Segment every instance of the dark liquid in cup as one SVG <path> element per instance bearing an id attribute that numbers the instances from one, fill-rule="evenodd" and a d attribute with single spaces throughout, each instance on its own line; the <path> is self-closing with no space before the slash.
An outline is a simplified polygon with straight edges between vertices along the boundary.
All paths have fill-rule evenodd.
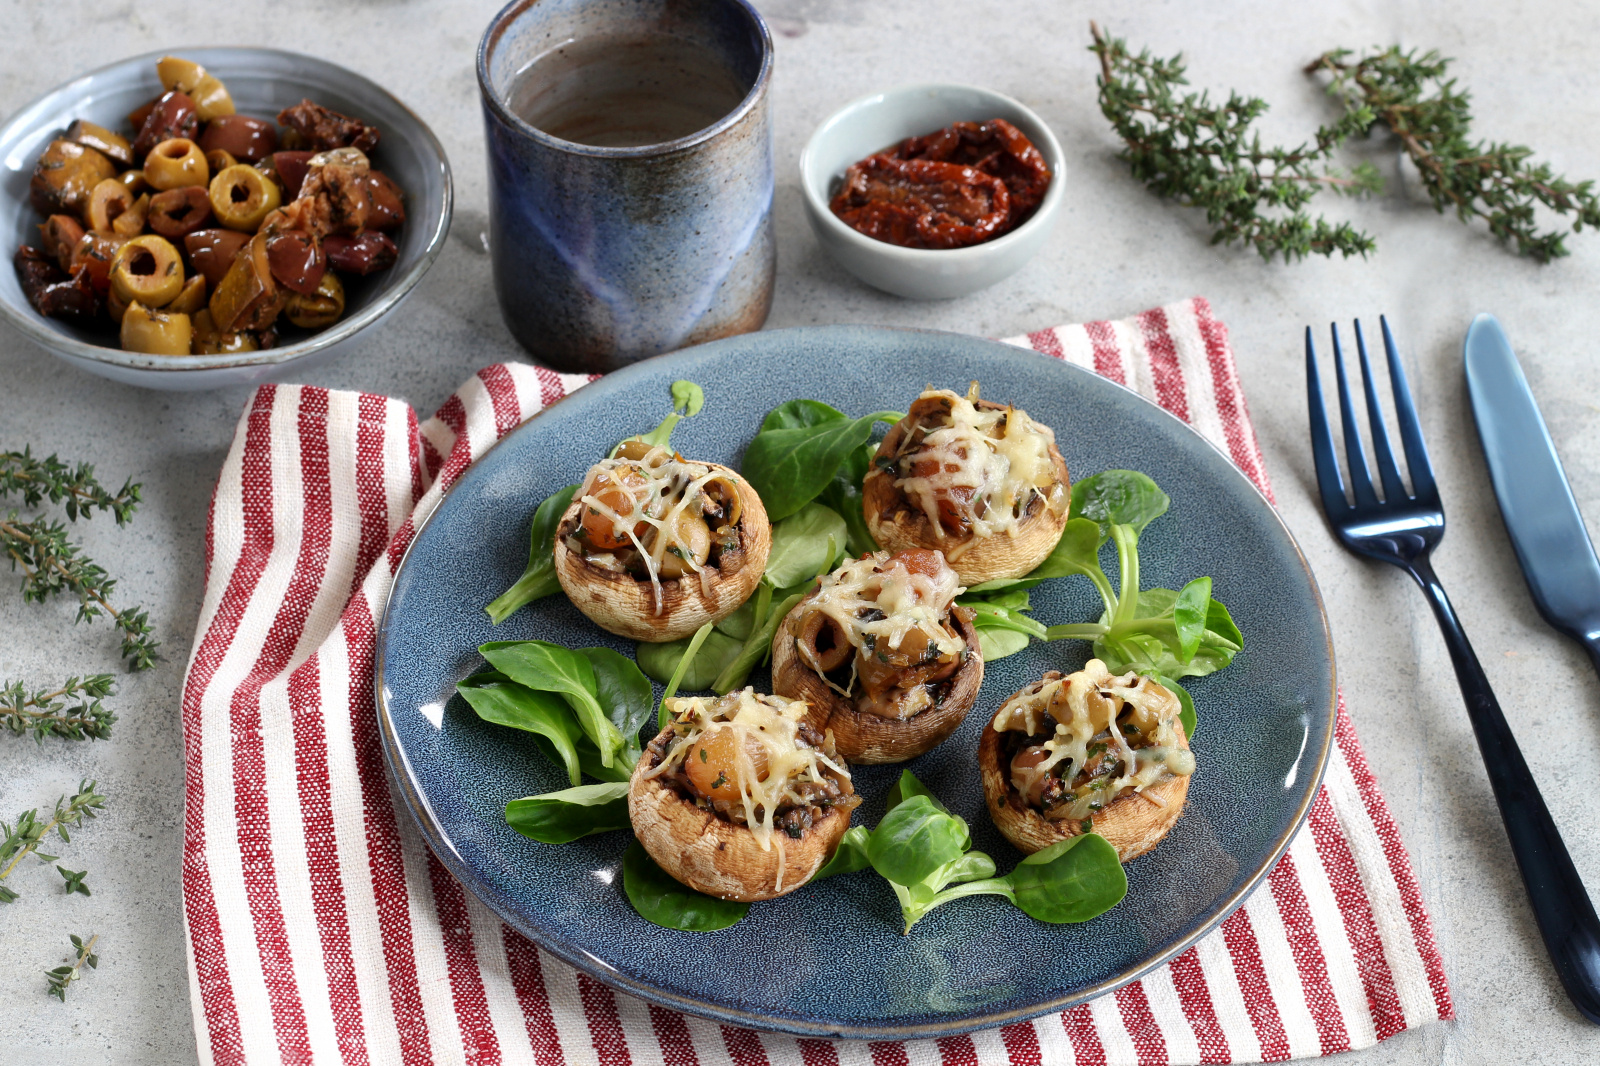
<path id="1" fill-rule="evenodd" d="M 510 88 L 508 104 L 517 115 L 539 130 L 565 140 L 596 147 L 635 147 L 673 141 L 709 127 L 738 107 L 750 89 L 710 48 L 682 38 L 660 35 L 651 37 L 607 36 L 574 41 L 543 54 L 517 75 Z"/>

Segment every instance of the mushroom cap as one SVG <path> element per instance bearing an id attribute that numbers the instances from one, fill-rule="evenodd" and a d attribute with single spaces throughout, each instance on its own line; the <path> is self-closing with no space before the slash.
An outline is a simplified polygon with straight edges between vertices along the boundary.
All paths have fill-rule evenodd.
<path id="1" fill-rule="evenodd" d="M 908 504 L 900 490 L 895 487 L 895 475 L 872 462 L 862 487 L 864 520 L 881 546 L 893 553 L 910 548 L 941 549 L 964 585 L 971 586 L 988 581 L 1022 577 L 1036 568 L 1048 556 L 1058 542 L 1069 517 L 1065 511 L 1058 514 L 1036 496 L 1014 532 L 981 537 L 971 532 L 960 538 L 947 534 L 921 510 Z M 915 411 L 889 430 L 875 456 L 890 458 L 917 416 Z M 1054 442 L 1048 448 L 1056 480 L 1066 491 L 1070 486 L 1067 467 Z M 976 405 L 980 410 L 998 410 L 1008 406 L 979 399 Z M 970 541 L 970 546 L 950 560 L 951 550 Z"/>
<path id="2" fill-rule="evenodd" d="M 565 544 L 581 523 L 582 500 L 577 494 L 559 522 L 554 540 L 554 562 L 557 579 L 571 603 L 603 629 L 639 642 L 664 643 L 690 636 L 708 621 L 719 621 L 737 610 L 756 588 L 764 571 L 771 546 L 771 526 L 760 497 L 745 480 L 729 468 L 712 462 L 700 464 L 727 477 L 737 487 L 742 511 L 737 528 L 741 542 L 736 550 L 723 552 L 707 591 L 699 574 L 661 581 L 661 610 L 657 610 L 652 583 L 629 572 L 594 566 Z"/>
<path id="3" fill-rule="evenodd" d="M 1030 854 L 1082 833 L 1081 823 L 1074 820 L 1051 820 L 1026 802 L 1013 786 L 1003 760 L 1000 734 L 991 722 L 986 725 L 980 741 L 978 759 L 984 795 L 995 827 L 1019 850 Z M 1121 862 L 1125 863 L 1151 850 L 1168 833 L 1182 813 L 1190 783 L 1190 775 L 1169 777 L 1143 790 L 1143 795 L 1159 801 L 1159 805 L 1130 792 L 1092 815 L 1093 831 L 1113 845 Z M 1190 747 L 1181 723 L 1174 723 L 1180 748 Z"/>
<path id="4" fill-rule="evenodd" d="M 948 680 L 944 701 L 907 719 L 892 719 L 858 710 L 853 700 L 836 693 L 796 652 L 796 640 L 800 631 L 802 610 L 814 594 L 809 594 L 782 620 L 772 644 L 772 677 L 774 694 L 805 700 L 810 708 L 805 721 L 818 731 L 832 730 L 836 751 L 851 764 L 879 764 L 903 762 L 933 749 L 954 731 L 975 704 L 983 676 L 983 662 L 977 632 L 968 611 L 953 609 L 950 616 L 955 629 L 966 643 L 967 659 Z"/>
<path id="5" fill-rule="evenodd" d="M 629 782 L 629 812 L 635 834 L 650 855 L 669 875 L 698 891 L 725 899 L 752 902 L 775 898 L 801 888 L 830 859 L 849 826 L 852 808 L 829 807 L 797 841 L 778 829 L 772 835 L 770 849 L 762 849 L 753 832 L 689 801 L 658 778 L 643 777 L 656 756 L 647 748 Z M 848 780 L 843 782 L 846 795 L 854 795 Z M 657 739 L 672 732 L 668 727 Z"/>

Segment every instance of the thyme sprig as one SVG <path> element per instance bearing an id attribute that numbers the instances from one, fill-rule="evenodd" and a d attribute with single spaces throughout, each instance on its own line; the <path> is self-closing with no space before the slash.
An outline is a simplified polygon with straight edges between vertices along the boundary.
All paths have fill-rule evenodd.
<path id="1" fill-rule="evenodd" d="M 1313 140 L 1290 148 L 1264 146 L 1251 124 L 1269 109 L 1266 101 L 1230 92 L 1226 103 L 1214 105 L 1207 92 L 1178 94 L 1177 87 L 1188 84 L 1181 54 L 1165 60 L 1142 50 L 1134 57 L 1123 40 L 1107 36 L 1091 21 L 1092 47 L 1102 66 L 1097 80 L 1101 110 L 1126 145 L 1120 156 L 1130 163 L 1134 176 L 1160 196 L 1205 210 L 1214 243 L 1252 246 L 1265 260 L 1279 254 L 1287 261 L 1313 254 L 1364 255 L 1375 247 L 1374 238 L 1346 223 L 1333 224 L 1304 210 L 1322 188 L 1357 196 L 1381 189 L 1381 178 L 1369 162 L 1346 171 L 1327 165 L 1336 150 L 1350 135 L 1369 129 L 1374 117 L 1370 110 L 1356 105 L 1330 126 L 1319 127 Z"/>
<path id="2" fill-rule="evenodd" d="M 68 987 L 83 976 L 82 969 L 85 964 L 92 969 L 97 968 L 99 959 L 93 950 L 98 938 L 96 934 L 90 936 L 86 942 L 80 937 L 74 934 L 69 937 L 75 952 L 75 958 L 72 964 L 57 967 L 46 972 L 48 983 L 48 993 L 64 1003 Z"/>
<path id="3" fill-rule="evenodd" d="M 54 454 L 42 460 L 34 459 L 28 446 L 21 452 L 0 452 L 0 497 L 21 495 L 24 506 L 35 509 L 45 498 L 55 504 L 63 504 L 70 520 L 76 520 L 80 514 L 87 517 L 97 510 L 112 513 L 118 525 L 123 525 L 141 500 L 140 487 L 129 479 L 117 493 L 113 494 L 104 489 L 94 477 L 94 466 L 79 462 L 75 467 L 62 461 Z"/>
<path id="4" fill-rule="evenodd" d="M 101 704 L 103 699 L 115 694 L 115 680 L 109 673 L 81 677 L 71 677 L 54 690 L 28 690 L 20 680 L 9 681 L 0 687 L 0 725 L 18 735 L 29 733 L 41 744 L 47 735 L 73 740 L 108 739 L 117 716 Z"/>
<path id="5" fill-rule="evenodd" d="M 1451 60 L 1432 50 L 1422 54 L 1393 47 L 1351 60 L 1351 50 L 1328 51 L 1305 68 L 1307 73 L 1327 72 L 1331 77 L 1328 89 L 1345 110 L 1341 123 L 1357 122 L 1363 134 L 1380 122 L 1397 137 L 1420 174 L 1421 181 L 1437 211 L 1453 209 L 1463 223 L 1482 217 L 1495 237 L 1514 244 L 1516 251 L 1541 263 L 1567 255 L 1563 229 L 1540 230 L 1536 215 L 1538 206 L 1571 218 L 1571 231 L 1600 226 L 1600 201 L 1594 194 L 1592 181 L 1573 183 L 1554 173 L 1548 164 L 1529 162 L 1532 150 L 1522 145 L 1470 140 L 1470 94 L 1457 88 L 1456 79 L 1446 77 Z"/>
<path id="6" fill-rule="evenodd" d="M 75 794 L 59 798 L 51 818 L 40 820 L 37 809 L 22 812 L 14 828 L 0 821 L 0 874 L 0 882 L 4 881 L 27 855 L 34 854 L 43 862 L 54 863 L 59 857 L 38 851 L 40 845 L 48 834 L 54 831 L 63 842 L 71 842 L 67 827 L 80 828 L 84 818 L 94 819 L 104 806 L 107 796 L 96 791 L 96 781 L 83 780 Z M 18 898 L 18 893 L 0 884 L 0 903 L 8 903 Z"/>

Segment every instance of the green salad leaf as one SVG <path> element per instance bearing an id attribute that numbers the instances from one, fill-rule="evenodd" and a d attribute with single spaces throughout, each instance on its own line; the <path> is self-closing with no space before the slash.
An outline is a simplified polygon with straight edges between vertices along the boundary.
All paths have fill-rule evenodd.
<path id="1" fill-rule="evenodd" d="M 984 596 L 963 595 L 955 601 L 974 612 L 973 624 L 977 631 L 984 662 L 988 663 L 1023 650 L 1032 639 L 1046 639 L 1047 627 L 1025 614 L 1031 610 L 1028 589 L 1014 586 L 992 592 Z"/>
<path id="2" fill-rule="evenodd" d="M 599 702 L 594 668 L 588 657 L 576 651 L 543 641 L 507 641 L 485 643 L 479 649 L 491 666 L 516 682 L 534 691 L 553 692 L 562 696 L 576 715 L 583 732 L 596 746 L 603 765 L 610 766 L 614 757 L 625 748 L 624 738 Z"/>
<path id="3" fill-rule="evenodd" d="M 697 652 L 679 678 L 680 687 L 687 692 L 709 691 L 716 679 L 740 653 L 745 642 L 728 635 L 717 625 L 707 634 Z M 639 643 L 636 652 L 638 665 L 648 677 L 665 684 L 670 682 L 694 639 L 692 635 L 669 643 Z"/>
<path id="4" fill-rule="evenodd" d="M 875 422 L 895 423 L 903 416 L 899 412 L 879 411 L 853 420 L 828 404 L 800 398 L 780 405 L 767 414 L 758 433 L 746 448 L 741 471 L 761 497 L 770 519 L 776 522 L 795 513 L 829 487 L 841 469 L 869 441 Z"/>
<path id="5" fill-rule="evenodd" d="M 640 916 L 654 924 L 671 929 L 702 932 L 726 928 L 743 919 L 751 904 L 720 899 L 697 891 L 679 882 L 661 869 L 636 838 L 623 855 L 623 887 L 628 899 Z"/>
<path id="6" fill-rule="evenodd" d="M 529 557 L 524 572 L 518 580 L 485 608 L 493 624 L 499 624 L 521 607 L 538 599 L 558 593 L 562 590 L 555 574 L 553 551 L 555 532 L 560 520 L 580 486 L 570 485 L 558 490 L 540 504 L 531 520 Z"/>
<path id="7" fill-rule="evenodd" d="M 592 834 L 631 827 L 628 806 L 628 782 L 622 781 L 576 786 L 568 789 L 510 801 L 506 806 L 505 815 L 510 827 L 525 836 L 546 844 L 564 844 Z"/>
<path id="8" fill-rule="evenodd" d="M 845 549 L 848 533 L 845 520 L 831 508 L 819 502 L 808 502 L 793 514 L 773 524 L 771 546 L 763 579 L 772 589 L 781 589 L 812 581 L 819 573 L 830 572 Z"/>
<path id="9" fill-rule="evenodd" d="M 862 488 L 864 479 L 878 448 L 878 442 L 869 439 L 861 448 L 847 454 L 831 481 L 824 488 L 817 499 L 841 516 L 846 524 L 847 534 L 845 545 L 847 556 L 855 558 L 881 550 L 865 519 Z"/>
<path id="10" fill-rule="evenodd" d="M 1032 917 L 1053 924 L 1084 922 L 1110 910 L 1127 895 L 1127 879 L 1113 846 L 1098 834 L 1086 833 L 1057 843 L 1023 859 L 1007 878 L 1013 891 L 1013 902 Z"/>
<path id="11" fill-rule="evenodd" d="M 496 724 L 537 734 L 545 741 L 546 755 L 564 766 L 573 785 L 579 785 L 581 767 L 575 742 L 583 735 L 565 701 L 556 694 L 532 690 L 514 682 L 498 671 L 484 671 L 457 682 L 456 689 L 482 720 Z"/>
<path id="12" fill-rule="evenodd" d="M 1056 572 L 1082 574 L 1090 579 L 1103 600 L 1104 612 L 1097 622 L 1049 626 L 1047 640 L 1072 639 L 1093 641 L 1094 654 L 1114 673 L 1133 671 L 1170 680 L 1210 674 L 1227 666 L 1242 648 L 1242 637 L 1224 605 L 1212 595 L 1212 578 L 1199 576 L 1179 590 L 1140 587 L 1138 539 L 1145 526 L 1168 510 L 1169 498 L 1149 477 L 1136 471 L 1110 470 L 1079 481 L 1073 487 L 1073 516 L 1046 565 Z M 1115 546 L 1120 565 L 1116 587 L 1099 566 L 1099 546 L 1109 539 Z"/>
<path id="13" fill-rule="evenodd" d="M 871 864 L 867 853 L 868 831 L 864 826 L 855 826 L 848 829 L 840 841 L 832 857 L 813 876 L 812 881 L 836 875 L 849 873 L 868 868 Z"/>
<path id="14" fill-rule="evenodd" d="M 685 417 L 693 417 L 700 412 L 704 404 L 704 393 L 700 386 L 692 382 L 680 380 L 671 384 L 672 409 L 657 427 L 650 432 L 621 440 L 609 454 L 613 459 L 628 440 L 639 441 L 651 447 L 670 448 L 670 438 L 677 424 Z"/>

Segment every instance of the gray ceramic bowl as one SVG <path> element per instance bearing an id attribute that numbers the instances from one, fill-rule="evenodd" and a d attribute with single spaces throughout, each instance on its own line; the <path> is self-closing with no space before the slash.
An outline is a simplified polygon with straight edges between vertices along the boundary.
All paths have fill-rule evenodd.
<path id="1" fill-rule="evenodd" d="M 891 293 L 915 299 L 941 299 L 966 295 L 994 284 L 1019 270 L 1048 240 L 1064 195 L 1066 174 L 1062 148 L 1052 131 L 1032 110 L 1008 96 L 982 88 L 950 84 L 919 84 L 900 87 L 856 99 L 832 115 L 814 131 L 799 159 L 805 210 L 820 243 L 839 263 L 864 282 Z M 1000 117 L 1017 126 L 1041 151 L 1055 176 L 1043 201 L 1030 220 L 1001 237 L 972 247 L 942 250 L 904 248 L 868 237 L 845 224 L 828 209 L 829 201 L 849 166 L 906 138 L 925 134 L 958 121 L 983 121 Z"/>
<path id="2" fill-rule="evenodd" d="M 126 59 L 81 76 L 53 90 L 13 115 L 0 130 L 0 236 L 4 236 L 6 266 L 0 269 L 0 315 L 39 346 L 79 368 L 123 383 L 168 390 L 197 390 L 276 379 L 331 360 L 352 336 L 393 308 L 415 286 L 440 252 L 449 227 L 452 205 L 451 173 L 443 148 L 426 124 L 396 98 L 367 78 L 322 59 L 273 49 L 218 47 L 155 52 Z M 20 243 L 37 243 L 40 218 L 28 203 L 28 187 L 35 162 L 52 137 L 78 116 L 122 132 L 129 112 L 162 91 L 154 69 L 158 58 L 175 53 L 201 64 L 227 84 L 239 113 L 268 119 L 305 97 L 378 126 L 383 136 L 372 160 L 404 190 L 408 220 L 395 235 L 400 258 L 389 270 L 347 283 L 347 313 L 333 327 L 266 351 L 212 356 L 159 356 L 121 351 L 109 324 L 105 332 L 76 328 L 38 315 L 27 303 L 9 261 Z"/>

